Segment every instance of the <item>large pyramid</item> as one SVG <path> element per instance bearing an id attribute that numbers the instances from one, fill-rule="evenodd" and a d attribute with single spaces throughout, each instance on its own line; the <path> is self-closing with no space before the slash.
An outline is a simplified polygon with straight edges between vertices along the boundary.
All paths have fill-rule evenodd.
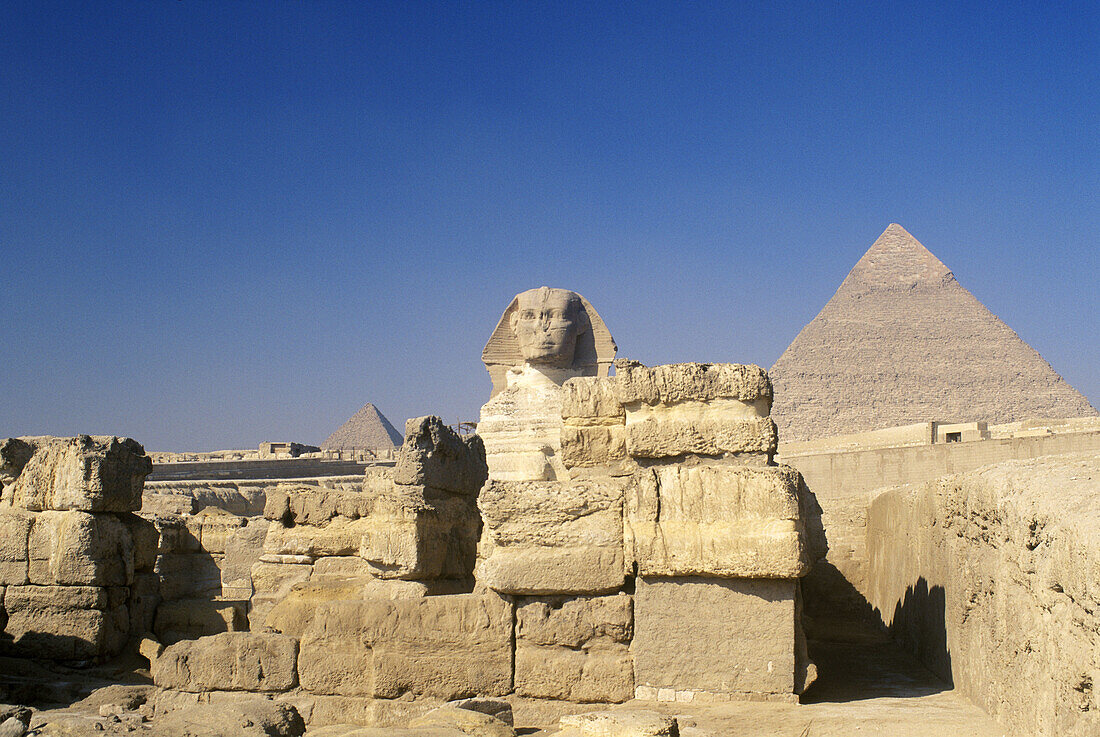
<path id="1" fill-rule="evenodd" d="M 820 313 L 806 325 L 770 370 L 775 390 L 773 413 L 782 441 L 804 440 L 928 421 L 1005 423 L 1031 418 L 1059 418 L 1097 415 L 1097 411 L 1036 352 L 956 281 L 951 271 L 902 227 L 892 223 L 857 263 Z"/>
<path id="2" fill-rule="evenodd" d="M 367 403 L 320 445 L 324 450 L 387 450 L 402 445 L 403 437 L 372 403 Z"/>

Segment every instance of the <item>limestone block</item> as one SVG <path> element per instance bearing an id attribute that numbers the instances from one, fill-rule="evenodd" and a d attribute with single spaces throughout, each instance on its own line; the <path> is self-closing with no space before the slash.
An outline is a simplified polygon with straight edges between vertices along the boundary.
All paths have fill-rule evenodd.
<path id="1" fill-rule="evenodd" d="M 660 458 L 675 457 L 687 454 L 714 456 L 729 454 L 764 454 L 769 457 L 775 454 L 777 446 L 777 432 L 775 424 L 769 417 L 753 417 L 732 419 L 716 418 L 666 418 L 649 416 L 643 419 L 630 418 L 626 425 L 626 450 L 633 458 Z"/>
<path id="2" fill-rule="evenodd" d="M 633 632 L 632 598 L 624 594 L 603 597 L 575 597 L 521 598 L 516 601 L 516 642 L 515 685 L 517 694 L 530 697 L 558 699 L 577 702 L 622 702 L 634 697 L 633 660 L 628 646 Z"/>
<path id="3" fill-rule="evenodd" d="M 129 589 L 129 598 L 127 604 L 129 612 L 129 631 L 133 633 L 152 632 L 156 610 L 161 601 L 159 577 L 153 572 L 147 573 L 135 573 L 134 580 Z"/>
<path id="4" fill-rule="evenodd" d="M 12 499 L 15 506 L 30 510 L 78 510 L 92 512 L 129 512 L 141 509 L 141 493 L 145 477 L 152 471 L 151 461 L 140 444 L 129 438 L 81 435 L 73 438 L 37 438 L 28 440 L 36 449 L 12 484 Z"/>
<path id="5" fill-rule="evenodd" d="M 82 660 L 104 657 L 119 653 L 128 635 L 129 620 L 126 605 L 127 591 L 125 587 L 63 586 L 27 586 L 7 586 L 4 596 L 4 609 L 8 616 L 4 638 L 0 639 L 0 650 L 23 656 L 64 660 Z"/>
<path id="6" fill-rule="evenodd" d="M 166 600 L 197 598 L 211 598 L 222 595 L 222 588 L 219 561 L 213 556 L 203 553 L 190 554 L 162 554 L 158 556 L 154 571 L 159 579 L 161 597 Z"/>
<path id="7" fill-rule="evenodd" d="M 398 454 L 392 477 L 395 484 L 428 486 L 458 494 L 476 495 L 489 474 L 485 458 L 485 447 L 480 437 L 476 435 L 461 437 L 437 417 L 427 416 L 409 419 L 406 424 L 405 440 Z"/>
<path id="8" fill-rule="evenodd" d="M 253 593 L 250 603 L 249 620 L 251 630 L 258 631 L 263 629 L 267 615 L 272 607 L 288 595 L 295 584 L 308 581 L 314 568 L 308 564 L 288 564 L 270 563 L 261 561 L 253 565 L 251 573 Z"/>
<path id="9" fill-rule="evenodd" d="M 555 737 L 677 737 L 679 733 L 677 719 L 646 710 L 631 710 L 629 711 L 605 711 L 563 716 L 559 721 L 562 731 L 555 733 Z"/>
<path id="10" fill-rule="evenodd" d="M 581 468 L 612 467 L 611 475 L 628 475 L 632 469 L 627 451 L 627 430 L 625 424 L 612 426 L 579 426 L 571 424 L 564 424 L 561 430 L 561 456 L 563 464 L 570 470 Z"/>
<path id="11" fill-rule="evenodd" d="M 804 575 L 812 564 L 802 518 L 801 479 L 797 471 L 788 467 L 672 464 L 637 470 L 627 498 L 625 516 L 625 537 L 628 554 L 642 575 L 661 576 L 703 575 L 734 578 L 792 578 Z"/>
<path id="12" fill-rule="evenodd" d="M 336 517 L 355 519 L 369 514 L 373 505 L 373 497 L 361 492 L 290 484 L 281 484 L 268 491 L 264 508 L 263 518 L 282 521 L 286 524 L 302 524 L 319 526 Z"/>
<path id="13" fill-rule="evenodd" d="M 295 584 L 283 599 L 271 608 L 265 619 L 265 626 L 274 631 L 293 636 L 300 639 L 317 613 L 320 604 L 332 601 L 347 600 L 420 598 L 425 596 L 464 593 L 470 591 L 470 584 L 464 581 L 441 580 L 429 581 L 384 580 L 376 578 L 368 572 L 366 562 L 358 558 L 323 558 L 318 561 L 308 582 Z M 328 565 L 335 561 L 355 561 L 363 567 L 356 569 L 349 565 Z"/>
<path id="14" fill-rule="evenodd" d="M 635 632 L 632 647 L 634 656 L 636 685 L 663 689 L 725 693 L 792 694 L 795 687 L 795 580 L 766 579 L 638 578 L 634 599 Z"/>
<path id="15" fill-rule="evenodd" d="M 29 561 L 28 576 L 31 583 L 44 585 L 105 586 L 124 586 L 132 583 L 134 572 L 133 544 L 127 527 L 113 514 L 95 514 L 79 511 L 47 511 L 36 514 L 28 542 Z"/>
<path id="16" fill-rule="evenodd" d="M 131 539 L 135 572 L 149 573 L 154 569 L 159 546 L 159 531 L 153 522 L 137 515 L 128 513 L 118 515 L 119 520 L 125 527 Z"/>
<path id="17" fill-rule="evenodd" d="M 252 595 L 251 569 L 259 560 L 263 552 L 263 547 L 270 523 L 264 518 L 247 518 L 245 525 L 232 529 L 228 535 L 225 544 L 225 556 L 221 565 L 221 574 L 223 591 L 227 596 L 231 590 L 244 592 L 243 598 L 248 598 Z"/>
<path id="18" fill-rule="evenodd" d="M 461 594 L 397 600 L 340 600 L 321 603 L 301 639 L 300 674 L 303 688 L 316 692 L 343 695 L 371 695 L 378 698 L 398 698 L 405 694 L 452 698 L 475 695 L 504 695 L 512 690 L 512 606 L 496 595 Z"/>
<path id="19" fill-rule="evenodd" d="M 28 583 L 28 542 L 34 515 L 25 511 L 14 509 L 0 509 L 0 585 L 22 585 Z"/>
<path id="20" fill-rule="evenodd" d="M 359 555 L 371 565 L 372 573 L 381 578 L 424 579 L 468 577 L 472 574 L 480 529 L 480 520 L 472 498 L 439 491 L 428 487 L 394 485 L 389 493 L 377 498 L 374 511 L 364 524 Z"/>
<path id="21" fill-rule="evenodd" d="M 370 620 L 364 636 L 373 643 L 375 697 L 394 698 L 409 693 L 452 699 L 478 695 L 501 696 L 512 691 L 513 607 L 504 598 L 491 594 L 466 594 L 391 601 L 387 614 Z"/>
<path id="22" fill-rule="evenodd" d="M 611 596 L 576 597 L 526 597 L 516 600 L 516 639 L 539 645 L 556 645 L 577 649 L 599 641 L 629 643 L 633 635 L 633 598 L 625 593 Z"/>
<path id="23" fill-rule="evenodd" d="M 264 553 L 275 555 L 299 555 L 314 558 L 326 556 L 344 556 L 353 555 L 359 552 L 361 540 L 367 528 L 366 518 L 354 519 L 336 517 L 323 526 L 300 524 L 285 525 L 281 522 L 273 522 L 269 525 L 263 546 Z"/>
<path id="24" fill-rule="evenodd" d="M 209 553 L 225 554 L 227 541 L 236 529 L 246 525 L 245 518 L 214 507 L 208 507 L 195 515 L 195 520 L 200 523 L 199 541 L 201 549 Z"/>
<path id="25" fill-rule="evenodd" d="M 570 482 L 519 482 L 489 481 L 479 496 L 478 505 L 482 512 L 488 540 L 487 557 L 479 570 L 479 579 L 495 590 L 513 594 L 595 593 L 613 591 L 623 584 L 622 508 L 625 483 L 614 479 L 590 479 Z"/>
<path id="26" fill-rule="evenodd" d="M 629 409 L 631 405 L 670 405 L 686 401 L 705 402 L 722 399 L 728 399 L 751 403 L 761 402 L 761 415 L 769 414 L 772 395 L 772 385 L 765 370 L 756 365 L 728 364 L 684 363 L 647 367 L 635 361 L 621 359 L 615 362 L 616 372 L 614 387 L 619 401 Z"/>
<path id="27" fill-rule="evenodd" d="M 567 380 L 563 385 L 561 417 L 566 421 L 580 424 L 580 420 L 589 420 L 592 425 L 599 421 L 603 424 L 613 425 L 625 423 L 625 412 L 615 390 L 615 378 L 579 377 Z"/>
<path id="28" fill-rule="evenodd" d="M 228 632 L 198 639 L 179 642 L 166 648 L 153 664 L 151 669 L 154 682 L 158 687 L 191 692 L 199 692 L 215 690 L 269 692 L 287 691 L 297 684 L 296 670 L 298 647 L 295 639 L 282 635 L 245 632 Z"/>
<path id="29" fill-rule="evenodd" d="M 173 515 L 171 516 L 155 516 L 152 521 L 158 532 L 158 553 L 165 554 L 198 553 L 201 549 L 200 539 L 201 533 L 201 522 L 197 522 L 191 515 Z"/>
<path id="30" fill-rule="evenodd" d="M 564 647 L 542 646 L 518 640 L 515 658 L 515 689 L 519 696 L 553 699 L 585 703 L 620 703 L 634 697 L 633 660 L 629 647 L 622 644 L 612 644 L 588 650 L 576 650 Z"/>
<path id="31" fill-rule="evenodd" d="M 160 642 L 170 645 L 183 640 L 190 640 L 226 632 L 246 631 L 248 626 L 245 602 L 235 601 L 200 599 L 182 599 L 162 603 L 157 609 L 152 630 Z"/>
<path id="32" fill-rule="evenodd" d="M 437 708 L 409 722 L 409 727 L 421 734 L 437 734 L 436 730 L 453 730 L 459 734 L 469 737 L 515 737 L 515 730 L 510 724 L 493 715 L 462 707 L 451 703 Z M 432 729 L 430 733 L 419 732 L 420 729 Z"/>
<path id="33" fill-rule="evenodd" d="M 154 735 L 197 737 L 220 737 L 227 734 L 236 737 L 300 737 L 305 734 L 305 725 L 301 716 L 293 706 L 287 703 L 256 698 L 231 702 L 205 703 L 191 704 L 185 709 L 176 710 L 157 719 L 153 731 Z"/>

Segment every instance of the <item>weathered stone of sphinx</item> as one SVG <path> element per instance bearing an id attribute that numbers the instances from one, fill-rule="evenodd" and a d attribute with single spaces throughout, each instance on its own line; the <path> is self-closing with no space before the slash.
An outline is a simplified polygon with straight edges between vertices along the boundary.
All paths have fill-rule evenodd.
<path id="1" fill-rule="evenodd" d="M 589 303 L 576 292 L 541 287 L 518 294 L 503 315 L 485 347 L 482 357 L 493 381 L 491 400 L 482 407 L 478 431 L 485 443 L 490 478 L 498 480 L 560 480 L 568 478 L 560 458 L 562 385 L 567 379 L 582 376 L 606 376 L 615 354 L 615 344 L 602 320 Z"/>
<path id="2" fill-rule="evenodd" d="M 152 464 L 140 444 L 127 438 L 82 436 L 71 438 L 35 437 L 0 440 L 0 610 L 0 653 L 63 660 L 95 660 L 119 653 L 132 629 L 149 625 L 158 596 L 155 585 L 150 586 L 156 551 L 156 531 L 150 523 L 130 513 L 141 508 L 141 489 Z"/>

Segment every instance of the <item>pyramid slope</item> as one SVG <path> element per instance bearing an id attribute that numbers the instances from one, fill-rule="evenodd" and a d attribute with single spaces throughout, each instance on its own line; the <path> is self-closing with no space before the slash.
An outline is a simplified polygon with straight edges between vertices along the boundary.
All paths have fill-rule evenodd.
<path id="1" fill-rule="evenodd" d="M 927 421 L 1006 423 L 1031 418 L 1097 416 L 1097 411 L 1036 352 L 956 281 L 949 269 L 900 226 L 892 223 L 863 256 L 819 314 L 806 325 L 770 370 L 776 396 L 772 413 L 783 441 L 798 441 Z"/>
<path id="2" fill-rule="evenodd" d="M 324 450 L 387 450 L 402 445 L 403 437 L 372 403 L 367 403 L 320 445 Z"/>

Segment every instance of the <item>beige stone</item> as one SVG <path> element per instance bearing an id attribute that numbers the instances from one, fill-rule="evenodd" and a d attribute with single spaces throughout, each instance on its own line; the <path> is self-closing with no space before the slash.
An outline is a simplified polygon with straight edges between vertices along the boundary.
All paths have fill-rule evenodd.
<path id="1" fill-rule="evenodd" d="M 399 600 L 344 600 L 321 603 L 301 639 L 300 674 L 303 688 L 320 693 L 396 698 L 406 694 L 450 698 L 478 695 L 504 695 L 512 690 L 512 606 L 496 595 L 462 594 Z"/>
<path id="2" fill-rule="evenodd" d="M 64 660 L 81 660 L 105 657 L 120 652 L 128 633 L 129 621 L 126 605 L 127 591 L 124 587 L 61 586 L 27 586 L 6 586 L 3 603 L 8 617 L 0 649 L 23 656 Z"/>
<path id="3" fill-rule="evenodd" d="M 44 585 L 105 586 L 125 586 L 132 582 L 134 574 L 133 544 L 128 529 L 114 514 L 95 514 L 79 511 L 45 511 L 35 515 L 29 538 L 28 549 L 30 556 L 28 576 L 31 583 Z"/>
<path id="4" fill-rule="evenodd" d="M 355 520 L 370 513 L 372 506 L 372 497 L 359 491 L 351 491 L 302 485 L 282 484 L 268 491 L 264 508 L 264 518 L 271 520 L 278 520 L 287 523 L 321 526 L 337 516 Z"/>
<path id="5" fill-rule="evenodd" d="M 537 645 L 556 645 L 577 649 L 596 641 L 629 643 L 633 635 L 633 598 L 625 593 L 611 596 L 572 597 L 524 597 L 516 600 L 516 638 Z"/>
<path id="6" fill-rule="evenodd" d="M 251 572 L 252 578 L 253 595 L 250 601 L 249 621 L 251 629 L 255 631 L 263 629 L 267 615 L 276 604 L 287 596 L 295 584 L 308 581 L 314 568 L 307 564 L 275 564 L 261 561 L 254 565 Z"/>
<path id="7" fill-rule="evenodd" d="M 679 734 L 676 719 L 647 710 L 630 710 L 626 711 L 603 711 L 584 714 L 563 716 L 560 720 L 561 731 L 555 733 L 559 737 L 675 737 Z"/>
<path id="8" fill-rule="evenodd" d="M 1044 734 L 1083 737 L 1100 733 L 1100 712 L 1097 708 L 1100 616 L 1100 455 L 1095 452 L 1004 462 L 930 482 L 886 489 L 876 494 L 867 515 L 869 598 L 896 641 L 919 658 L 923 664 L 1003 723 L 1010 734 Z"/>
<path id="9" fill-rule="evenodd" d="M 481 524 L 473 498 L 427 487 L 395 484 L 385 493 L 377 496 L 372 514 L 365 520 L 358 553 L 370 565 L 372 573 L 381 578 L 422 579 L 461 578 L 472 575 Z"/>
<path id="10" fill-rule="evenodd" d="M 619 703 L 631 699 L 634 693 L 633 658 L 627 645 L 613 643 L 586 650 L 577 650 L 564 647 L 542 646 L 518 640 L 515 658 L 515 692 L 521 696 L 582 702 Z"/>
<path id="11" fill-rule="evenodd" d="M 633 662 L 629 647 L 633 629 L 632 602 L 630 595 L 621 594 L 607 597 L 567 597 L 521 598 L 516 601 L 516 642 L 515 685 L 517 694 L 525 697 L 560 699 L 577 702 L 623 702 L 633 697 Z"/>
<path id="12" fill-rule="evenodd" d="M 280 737 L 300 737 L 305 734 L 305 723 L 291 704 L 257 698 L 250 698 L 231 702 L 196 704 L 172 712 L 154 721 L 152 732 L 154 736 L 169 737 Z"/>
<path id="13" fill-rule="evenodd" d="M 249 598 L 252 593 L 251 568 L 258 562 L 263 552 L 264 541 L 270 524 L 268 520 L 261 518 L 248 518 L 245 525 L 232 529 L 228 535 L 225 544 L 225 557 L 220 566 L 223 592 L 227 596 L 233 591 L 243 592 L 243 598 Z"/>
<path id="14" fill-rule="evenodd" d="M 634 601 L 635 633 L 632 645 L 636 684 L 663 689 L 733 693 L 792 694 L 795 687 L 795 653 L 796 647 L 795 592 L 798 581 L 766 579 L 638 578 Z"/>
<path id="15" fill-rule="evenodd" d="M 683 418 L 667 419 L 656 417 L 643 419 L 628 418 L 625 433 L 626 450 L 633 458 L 668 458 L 688 454 L 714 456 L 729 454 L 762 454 L 769 457 L 775 453 L 777 445 L 777 434 L 774 422 L 769 417 L 755 417 L 743 419 L 709 419 Z"/>
<path id="16" fill-rule="evenodd" d="M 627 552 L 642 575 L 659 576 L 705 575 L 732 578 L 794 578 L 805 574 L 815 559 L 811 553 L 803 514 L 802 487 L 799 473 L 788 467 L 671 464 L 637 470 L 629 492 L 625 511 Z"/>
<path id="17" fill-rule="evenodd" d="M 129 588 L 129 596 L 127 602 L 129 613 L 129 632 L 134 633 L 147 632 L 153 629 L 156 610 L 161 602 L 160 585 L 160 578 L 154 573 L 135 573 L 134 579 Z"/>
<path id="18" fill-rule="evenodd" d="M 28 541 L 34 516 L 30 513 L 15 509 L 0 509 L 0 585 L 22 585 L 28 583 Z"/>
<path id="19" fill-rule="evenodd" d="M 293 638 L 282 635 L 245 632 L 229 632 L 193 640 L 179 642 L 166 648 L 152 665 L 152 676 L 157 687 L 192 692 L 218 690 L 267 692 L 285 691 L 297 685 L 297 664 L 298 644 Z"/>
<path id="20" fill-rule="evenodd" d="M 451 704 L 446 704 L 410 721 L 409 728 L 455 729 L 458 733 L 472 737 L 515 737 L 515 731 L 511 725 L 493 715 Z"/>
<path id="21" fill-rule="evenodd" d="M 12 484 L 12 499 L 15 506 L 30 510 L 78 510 L 92 512 L 127 512 L 140 510 L 142 485 L 152 466 L 141 445 L 129 438 L 81 435 L 73 438 L 40 438 L 28 439 L 35 449 Z"/>
<path id="22" fill-rule="evenodd" d="M 479 579 L 495 590 L 513 594 L 597 593 L 615 590 L 623 584 L 622 503 L 625 483 L 614 479 L 589 479 L 570 482 L 488 482 L 479 496 L 478 505 L 481 510 L 489 543 L 488 554 L 479 571 Z"/>
<path id="23" fill-rule="evenodd" d="M 366 518 L 354 519 L 336 517 L 323 526 L 317 526 L 305 524 L 295 524 L 287 526 L 280 522 L 274 522 L 269 525 L 263 546 L 264 553 L 275 555 L 295 555 L 316 558 L 326 556 L 346 556 L 358 553 L 362 537 L 369 525 Z"/>
<path id="24" fill-rule="evenodd" d="M 117 517 L 125 527 L 132 542 L 133 565 L 136 573 L 148 573 L 154 569 L 159 546 L 159 532 L 156 526 L 152 521 L 134 514 L 121 514 Z"/>
<path id="25" fill-rule="evenodd" d="M 634 405 L 673 405 L 684 402 L 709 402 L 726 399 L 754 404 L 758 416 L 767 416 L 772 397 L 772 386 L 767 374 L 761 367 L 753 365 L 731 364 L 685 363 L 647 367 L 635 361 L 621 359 L 615 362 L 616 372 L 614 387 L 618 398 L 630 413 Z"/>
<path id="26" fill-rule="evenodd" d="M 225 632 L 247 631 L 248 625 L 245 602 L 202 599 L 182 599 L 161 603 L 156 612 L 153 630 L 158 640 L 168 646 L 182 640 L 196 639 Z"/>
<path id="27" fill-rule="evenodd" d="M 160 582 L 160 595 L 166 600 L 218 597 L 222 594 L 221 573 L 217 559 L 207 554 L 196 553 L 192 554 L 162 554 L 158 556 L 154 570 Z"/>
<path id="28" fill-rule="evenodd" d="M 458 494 L 475 495 L 486 480 L 488 473 L 483 442 L 478 435 L 460 436 L 442 422 L 439 417 L 429 416 L 407 420 L 404 443 L 398 453 L 392 476 L 394 483 L 401 485 L 426 486 Z"/>

